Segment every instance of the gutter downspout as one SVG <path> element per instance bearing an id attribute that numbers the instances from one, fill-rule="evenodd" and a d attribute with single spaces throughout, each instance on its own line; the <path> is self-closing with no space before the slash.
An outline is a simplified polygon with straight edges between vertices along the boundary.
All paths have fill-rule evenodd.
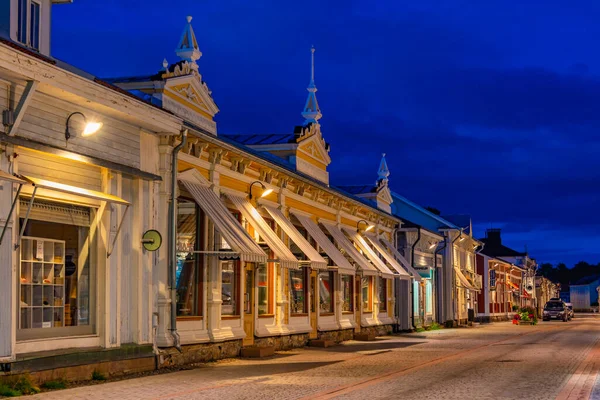
<path id="1" fill-rule="evenodd" d="M 452 249 L 451 247 L 452 255 L 452 286 L 453 296 L 458 293 L 455 289 L 456 285 L 455 279 L 456 280 L 454 269 L 454 254 L 453 247 L 455 242 L 459 240 L 462 236 L 462 229 L 460 229 L 459 234 L 452 242 Z M 456 296 L 455 300 L 452 301 L 453 314 L 452 316 L 453 320 L 456 315 L 456 304 L 458 301 L 458 297 Z"/>
<path id="2" fill-rule="evenodd" d="M 395 330 L 394 332 L 397 333 L 402 330 L 401 323 L 402 325 L 401 318 L 401 307 L 400 300 L 398 295 L 400 292 L 400 279 L 394 279 L 395 307 L 395 314 L 397 318 L 397 322 L 394 326 Z M 397 244 L 397 240 L 398 230 L 399 225 L 397 225 L 392 232 L 392 244 L 396 250 L 398 248 Z"/>
<path id="3" fill-rule="evenodd" d="M 181 353 L 182 351 L 180 341 L 180 337 L 177 331 L 177 323 L 176 308 L 177 304 L 176 271 L 176 240 L 177 220 L 175 216 L 175 203 L 176 201 L 175 194 L 177 186 L 177 166 L 178 154 L 182 147 L 187 143 L 188 129 L 182 130 L 182 141 L 172 150 L 171 173 L 171 188 L 169 208 L 168 210 L 169 214 L 169 226 L 168 235 L 169 239 L 168 248 L 169 262 L 168 267 L 169 271 L 169 283 L 171 295 L 170 332 L 174 341 L 174 347 Z"/>
<path id="4" fill-rule="evenodd" d="M 444 235 L 444 242 L 443 246 L 438 249 L 434 250 L 434 271 L 436 271 L 436 276 L 442 276 L 443 277 L 443 273 L 438 275 L 437 268 L 437 255 L 447 248 L 447 239 Z M 443 306 L 442 307 L 443 296 L 439 296 L 439 290 L 437 290 L 438 294 L 437 308 L 438 312 L 437 311 L 438 317 L 438 323 L 442 322 Z M 444 287 L 443 286 L 443 278 L 440 280 L 436 278 L 436 288 L 441 282 L 440 288 Z"/>
<path id="5" fill-rule="evenodd" d="M 416 246 L 419 242 L 421 238 L 421 229 L 417 227 L 417 239 L 413 244 L 411 250 L 411 264 L 413 268 L 414 270 L 415 268 L 415 248 Z M 415 324 L 414 307 L 414 303 L 411 309 L 411 316 L 413 328 L 416 328 Z M 412 297 L 414 302 L 414 293 Z M 414 284 L 410 286 L 414 286 Z M 424 321 L 421 322 L 424 323 Z M 414 292 L 414 288 L 413 291 Z"/>

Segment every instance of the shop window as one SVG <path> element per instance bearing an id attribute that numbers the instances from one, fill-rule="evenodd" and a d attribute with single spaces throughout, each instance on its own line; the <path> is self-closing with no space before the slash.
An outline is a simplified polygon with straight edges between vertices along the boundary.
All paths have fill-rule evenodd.
<path id="1" fill-rule="evenodd" d="M 362 278 L 361 282 L 362 294 L 362 308 L 363 312 L 372 312 L 372 306 L 373 302 L 372 295 L 372 282 L 373 276 L 367 276 Z"/>
<path id="2" fill-rule="evenodd" d="M 95 333 L 95 290 L 96 286 L 95 269 L 95 248 L 94 235 L 90 235 L 90 222 L 94 215 L 94 210 L 89 208 L 35 200 L 33 204 L 19 247 L 19 329 L 17 338 L 22 340 L 56 336 L 65 336 Z M 19 229 L 23 226 L 29 201 L 22 199 L 20 205 Z"/>
<path id="3" fill-rule="evenodd" d="M 426 285 L 425 289 L 426 295 L 426 313 L 428 314 L 432 314 L 433 312 L 433 301 L 432 284 L 431 280 L 426 280 Z"/>
<path id="4" fill-rule="evenodd" d="M 496 285 L 496 270 L 493 270 L 493 269 L 489 271 L 490 276 L 489 281 L 489 283 L 490 287 L 495 287 Z"/>
<path id="5" fill-rule="evenodd" d="M 258 306 L 258 315 L 269 315 L 273 314 L 271 298 L 272 280 L 273 268 L 271 263 L 267 264 L 258 264 L 257 271 L 257 284 Z"/>
<path id="6" fill-rule="evenodd" d="M 419 282 L 415 281 L 413 283 L 413 315 L 417 316 L 421 313 L 419 313 L 419 309 L 420 295 L 419 297 L 420 287 Z"/>
<path id="7" fill-rule="evenodd" d="M 379 311 L 383 312 L 387 311 L 387 282 L 388 280 L 383 278 L 379 278 L 378 281 L 378 289 Z"/>
<path id="8" fill-rule="evenodd" d="M 307 268 L 303 268 L 299 270 L 290 270 L 290 288 L 291 314 L 303 314 L 307 313 Z"/>
<path id="9" fill-rule="evenodd" d="M 335 299 L 334 292 L 334 287 L 333 272 L 321 272 L 319 275 L 319 309 L 321 314 L 326 314 L 334 312 L 334 303 Z"/>
<path id="10" fill-rule="evenodd" d="M 354 312 L 354 292 L 353 275 L 341 275 L 341 281 L 343 301 L 342 308 L 342 312 Z"/>
<path id="11" fill-rule="evenodd" d="M 221 264 L 222 307 L 221 314 L 224 315 L 238 315 L 238 308 L 237 310 L 239 287 L 239 269 L 237 261 L 223 261 Z"/>
<path id="12" fill-rule="evenodd" d="M 194 201 L 182 198 L 177 199 L 177 262 L 176 266 L 177 314 L 178 317 L 197 317 L 202 315 L 202 296 L 204 263 L 205 257 L 201 254 L 193 252 L 204 248 L 203 243 L 203 235 L 198 235 L 203 224 L 204 214 Z"/>

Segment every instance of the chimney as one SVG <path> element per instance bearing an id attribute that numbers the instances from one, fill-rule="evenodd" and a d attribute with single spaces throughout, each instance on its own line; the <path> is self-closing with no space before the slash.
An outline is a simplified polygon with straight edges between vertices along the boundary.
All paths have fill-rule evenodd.
<path id="1" fill-rule="evenodd" d="M 487 245 L 500 245 L 502 244 L 501 239 L 501 229 L 495 228 L 491 228 L 486 230 Z"/>

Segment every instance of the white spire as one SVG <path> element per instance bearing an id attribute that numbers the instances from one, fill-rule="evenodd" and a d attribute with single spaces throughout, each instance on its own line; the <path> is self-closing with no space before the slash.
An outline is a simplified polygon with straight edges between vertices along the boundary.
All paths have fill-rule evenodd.
<path id="1" fill-rule="evenodd" d="M 191 67 L 197 70 L 198 67 L 196 61 L 199 60 L 202 55 L 201 51 L 199 49 L 197 41 L 191 24 L 192 16 L 187 16 L 187 23 L 182 34 L 178 45 L 176 49 L 176 54 L 183 60 L 188 61 L 193 66 Z"/>
<path id="2" fill-rule="evenodd" d="M 322 116 L 316 97 L 317 88 L 314 82 L 314 56 L 315 50 L 314 45 L 311 49 L 311 77 L 307 91 L 309 92 L 306 104 L 302 113 L 302 115 L 305 119 L 304 125 L 308 125 L 310 123 L 318 123 L 318 121 Z"/>
<path id="3" fill-rule="evenodd" d="M 390 175 L 390 171 L 389 171 L 385 157 L 386 155 L 387 154 L 383 153 L 378 172 L 378 179 L 377 183 L 380 184 L 382 183 L 387 184 L 389 175 Z"/>

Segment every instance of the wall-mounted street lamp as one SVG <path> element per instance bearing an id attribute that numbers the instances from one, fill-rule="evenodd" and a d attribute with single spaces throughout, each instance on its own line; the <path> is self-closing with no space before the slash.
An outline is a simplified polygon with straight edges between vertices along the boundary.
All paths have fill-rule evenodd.
<path id="1" fill-rule="evenodd" d="M 103 123 L 94 121 L 88 121 L 84 114 L 80 112 L 72 112 L 68 117 L 66 122 L 65 137 L 66 140 L 69 140 L 72 136 L 70 131 L 69 124 L 71 118 L 75 115 L 80 115 L 83 119 L 85 124 L 83 132 L 81 134 L 83 137 L 92 135 L 102 128 Z"/>
<path id="2" fill-rule="evenodd" d="M 252 189 L 253 185 L 257 184 L 260 185 L 263 191 L 260 197 L 265 197 L 272 193 L 273 191 L 273 189 L 267 189 L 265 185 L 262 182 L 258 181 L 254 181 L 250 186 L 248 194 L 250 201 L 253 197 L 252 193 Z"/>
<path id="3" fill-rule="evenodd" d="M 434 248 L 437 244 L 436 242 L 432 242 L 429 247 L 430 250 Z"/>
<path id="4" fill-rule="evenodd" d="M 359 227 L 361 222 L 364 222 L 367 226 L 364 231 L 366 232 L 372 230 L 374 227 L 375 226 L 370 224 L 365 220 L 359 220 L 357 223 L 357 232 L 360 232 L 360 228 Z"/>

